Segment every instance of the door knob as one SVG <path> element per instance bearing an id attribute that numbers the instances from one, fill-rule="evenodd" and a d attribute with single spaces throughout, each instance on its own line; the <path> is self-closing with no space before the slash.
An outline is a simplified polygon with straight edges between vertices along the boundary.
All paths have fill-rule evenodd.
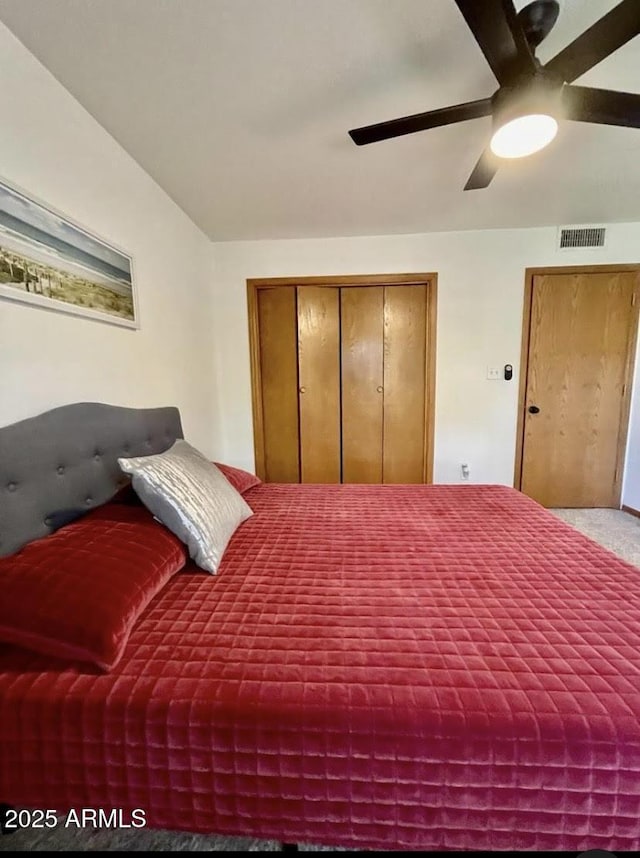
<path id="1" fill-rule="evenodd" d="M 299 389 L 299 393 L 302 394 L 304 394 L 306 392 L 306 388 L 303 386 L 302 385 Z"/>
<path id="2" fill-rule="evenodd" d="M 539 407 L 535 405 L 531 405 L 528 409 L 529 413 L 534 414 L 536 414 L 540 412 L 540 408 Z"/>
<path id="3" fill-rule="evenodd" d="M 381 393 L 383 392 L 383 388 L 382 386 L 378 386 L 377 388 L 377 392 Z"/>

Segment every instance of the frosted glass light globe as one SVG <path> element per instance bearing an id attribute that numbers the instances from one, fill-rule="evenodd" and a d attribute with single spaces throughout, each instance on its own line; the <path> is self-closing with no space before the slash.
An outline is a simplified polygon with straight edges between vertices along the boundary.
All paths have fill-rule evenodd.
<path id="1" fill-rule="evenodd" d="M 501 126 L 493 135 L 490 145 L 492 152 L 496 155 L 503 158 L 517 158 L 526 156 L 540 150 L 549 144 L 557 134 L 558 124 L 554 118 L 546 114 L 528 114 L 514 119 Z"/>

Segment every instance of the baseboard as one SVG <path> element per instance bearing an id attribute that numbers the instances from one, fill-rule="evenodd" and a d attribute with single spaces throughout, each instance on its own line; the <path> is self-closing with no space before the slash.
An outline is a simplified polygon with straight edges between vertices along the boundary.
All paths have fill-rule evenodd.
<path id="1" fill-rule="evenodd" d="M 624 505 L 622 505 L 621 509 L 626 512 L 632 515 L 640 518 L 640 510 L 637 510 L 631 507 Z"/>

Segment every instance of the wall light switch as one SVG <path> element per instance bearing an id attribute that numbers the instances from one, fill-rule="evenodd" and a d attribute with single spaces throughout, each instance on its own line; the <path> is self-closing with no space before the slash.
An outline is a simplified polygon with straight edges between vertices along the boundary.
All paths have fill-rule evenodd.
<path id="1" fill-rule="evenodd" d="M 501 371 L 499 367 L 487 367 L 487 380 L 499 380 L 501 376 Z"/>

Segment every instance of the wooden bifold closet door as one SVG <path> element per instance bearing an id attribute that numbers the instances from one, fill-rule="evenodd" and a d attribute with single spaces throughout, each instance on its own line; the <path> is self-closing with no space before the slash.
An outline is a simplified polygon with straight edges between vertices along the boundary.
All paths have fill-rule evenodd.
<path id="1" fill-rule="evenodd" d="M 335 483 L 421 483 L 430 480 L 433 407 L 435 281 L 403 285 L 264 285 L 249 291 L 256 471 L 263 480 L 273 482 Z"/>
<path id="2" fill-rule="evenodd" d="M 383 333 L 384 287 L 349 287 L 341 290 L 342 418 L 342 465 L 343 483 L 383 483 L 383 356 L 384 350 Z"/>
<path id="3" fill-rule="evenodd" d="M 340 326 L 339 289 L 310 287 L 297 288 L 298 382 L 298 393 L 300 432 L 300 483 L 341 483 L 340 449 L 341 441 L 340 410 Z"/>
<path id="4" fill-rule="evenodd" d="M 362 483 L 420 483 L 425 481 L 426 370 L 426 285 L 411 286 L 351 287 L 341 289 L 342 397 L 342 481 Z"/>

